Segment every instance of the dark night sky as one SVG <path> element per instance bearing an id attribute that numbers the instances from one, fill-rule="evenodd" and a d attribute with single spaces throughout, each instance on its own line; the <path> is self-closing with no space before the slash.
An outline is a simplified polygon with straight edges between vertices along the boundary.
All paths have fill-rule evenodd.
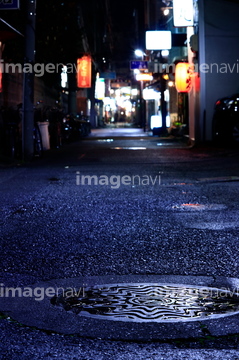
<path id="1" fill-rule="evenodd" d="M 78 30 L 74 28 L 76 20 L 67 22 L 67 13 L 63 4 L 68 4 L 67 11 L 70 12 L 70 3 L 77 3 L 73 0 L 51 0 L 44 2 L 39 0 L 37 3 L 37 35 L 36 40 L 38 51 L 37 50 L 38 61 L 69 61 L 67 56 L 70 52 L 74 52 L 76 41 L 80 41 L 80 36 L 74 36 Z M 141 0 L 109 0 L 109 8 L 111 20 L 114 43 L 113 57 L 118 61 L 126 61 L 133 57 L 135 46 L 135 22 L 134 9 Z M 23 11 L 9 12 L 5 11 L 0 14 L 14 26 L 24 33 L 24 28 Z M 16 44 L 12 42 L 7 47 L 5 55 L 17 61 L 21 55 L 23 44 L 17 41 Z M 93 14 L 91 5 L 94 1 L 84 2 L 87 0 L 78 0 L 83 5 L 87 7 L 85 24 L 93 23 Z M 23 8 L 25 0 L 21 0 L 21 7 Z M 97 0 L 102 2 L 102 9 L 105 0 Z M 92 31 L 93 25 L 88 28 Z M 54 8 L 59 9 L 54 12 Z M 57 40 L 54 40 L 55 35 Z M 103 24 L 104 20 L 102 16 Z"/>
<path id="2" fill-rule="evenodd" d="M 135 23 L 134 10 L 136 1 L 132 0 L 122 0 L 119 2 L 114 0 L 110 0 L 110 10 L 112 18 L 112 29 L 116 40 L 114 46 L 115 46 L 114 53 L 115 57 L 120 61 L 126 60 L 133 56 L 135 45 Z"/>
<path id="3" fill-rule="evenodd" d="M 133 12 L 135 1 L 129 0 L 122 0 L 119 2 L 114 0 L 110 0 L 110 5 L 112 16 L 113 24 L 115 29 L 118 30 L 126 31 L 127 32 L 132 23 L 133 19 Z"/>

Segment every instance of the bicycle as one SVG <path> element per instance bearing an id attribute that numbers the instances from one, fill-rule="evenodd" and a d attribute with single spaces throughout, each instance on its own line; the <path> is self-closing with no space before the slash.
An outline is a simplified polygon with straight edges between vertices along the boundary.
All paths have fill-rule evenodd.
<path id="1" fill-rule="evenodd" d="M 20 127 L 20 123 L 17 110 L 14 109 L 10 107 L 11 108 L 6 108 L 2 107 L 0 112 L 1 116 L 1 120 L 2 126 L 1 126 L 3 133 L 3 144 L 2 151 L 3 155 L 12 160 L 19 157 L 21 154 L 21 144 L 20 140 L 21 134 Z"/>
<path id="2" fill-rule="evenodd" d="M 33 136 L 34 152 L 34 156 L 38 157 L 42 157 L 43 153 L 43 149 L 41 133 L 39 127 L 37 123 L 36 122 L 33 131 Z"/>
<path id="3" fill-rule="evenodd" d="M 33 142 L 33 156 L 36 157 L 42 157 L 43 153 L 43 149 L 42 138 L 40 130 L 38 125 L 38 121 L 42 120 L 39 118 L 39 114 L 40 115 L 38 110 L 35 106 L 34 111 L 34 120 L 33 118 L 34 124 L 32 136 Z M 20 106 L 19 110 L 20 116 L 22 119 L 22 108 Z"/>
<path id="4" fill-rule="evenodd" d="M 21 106 L 19 105 L 17 110 L 10 108 L 2 108 L 1 113 L 3 121 L 3 131 L 4 135 L 3 154 L 12 160 L 16 159 L 20 159 L 22 156 L 22 125 Z M 33 157 L 42 157 L 43 151 L 42 139 L 39 127 L 37 123 L 37 119 L 34 118 L 33 139 Z"/>

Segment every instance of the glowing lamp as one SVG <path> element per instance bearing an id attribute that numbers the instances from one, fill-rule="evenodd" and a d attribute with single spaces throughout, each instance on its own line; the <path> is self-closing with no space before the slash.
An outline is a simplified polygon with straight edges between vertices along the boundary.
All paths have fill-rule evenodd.
<path id="1" fill-rule="evenodd" d="M 191 81 L 191 77 L 190 64 L 188 63 L 183 63 L 183 62 L 177 64 L 175 70 L 175 86 L 178 92 L 186 93 L 190 92 L 192 86 Z"/>

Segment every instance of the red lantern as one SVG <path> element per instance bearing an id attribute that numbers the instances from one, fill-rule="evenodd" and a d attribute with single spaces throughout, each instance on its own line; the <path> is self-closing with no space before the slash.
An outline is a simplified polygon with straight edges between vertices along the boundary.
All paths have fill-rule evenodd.
<path id="1" fill-rule="evenodd" d="M 77 60 L 77 86 L 80 88 L 90 88 L 91 86 L 91 57 L 89 56 L 84 56 L 82 58 L 78 59 Z"/>
<path id="2" fill-rule="evenodd" d="M 191 90 L 192 87 L 191 78 L 190 64 L 185 62 L 186 63 L 182 62 L 176 65 L 175 72 L 175 85 L 178 92 L 187 93 Z"/>

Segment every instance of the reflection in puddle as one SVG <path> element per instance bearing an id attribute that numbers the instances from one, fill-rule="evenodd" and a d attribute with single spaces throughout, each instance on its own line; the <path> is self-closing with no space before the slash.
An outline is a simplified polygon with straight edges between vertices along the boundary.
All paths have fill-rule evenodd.
<path id="1" fill-rule="evenodd" d="M 123 150 L 145 150 L 148 148 L 144 147 L 114 147 L 110 149 Z"/>

